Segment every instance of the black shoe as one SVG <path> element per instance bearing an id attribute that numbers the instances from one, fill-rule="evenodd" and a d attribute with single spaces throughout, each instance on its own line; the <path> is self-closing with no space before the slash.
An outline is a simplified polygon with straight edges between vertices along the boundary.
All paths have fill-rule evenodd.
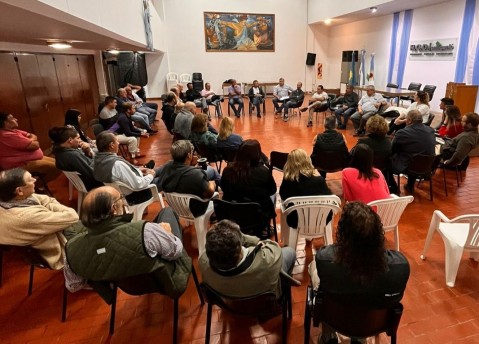
<path id="1" fill-rule="evenodd" d="M 257 117 L 260 118 L 262 117 L 260 112 L 259 114 L 258 112 Z"/>
<path id="2" fill-rule="evenodd" d="M 284 116 L 283 121 L 285 122 L 289 121 L 289 117 L 288 116 Z"/>
<path id="3" fill-rule="evenodd" d="M 313 125 L 312 121 L 309 121 L 307 125 L 307 127 L 312 127 Z"/>
<path id="4" fill-rule="evenodd" d="M 153 169 L 155 167 L 155 163 L 154 160 L 149 160 L 151 161 L 147 161 L 149 162 L 145 164 L 144 167 L 148 168 L 149 169 Z"/>
<path id="5" fill-rule="evenodd" d="M 414 194 L 414 187 L 410 187 L 410 186 L 406 184 L 405 186 L 404 184 L 404 190 L 408 192 L 410 194 Z"/>

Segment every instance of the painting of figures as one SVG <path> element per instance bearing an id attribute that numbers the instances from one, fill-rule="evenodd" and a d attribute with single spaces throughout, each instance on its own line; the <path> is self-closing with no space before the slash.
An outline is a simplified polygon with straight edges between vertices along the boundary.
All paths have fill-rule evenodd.
<path id="1" fill-rule="evenodd" d="M 204 12 L 205 44 L 207 52 L 269 52 L 274 52 L 275 48 L 275 39 L 274 35 L 275 29 L 275 18 L 273 14 L 254 14 L 236 13 Z"/>

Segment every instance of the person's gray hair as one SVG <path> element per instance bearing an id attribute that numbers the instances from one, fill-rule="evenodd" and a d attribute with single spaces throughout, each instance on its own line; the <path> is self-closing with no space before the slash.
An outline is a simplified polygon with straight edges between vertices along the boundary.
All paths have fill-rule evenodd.
<path id="1" fill-rule="evenodd" d="M 326 130 L 332 130 L 336 129 L 336 117 L 333 115 L 331 115 L 326 118 L 324 126 Z"/>
<path id="2" fill-rule="evenodd" d="M 367 87 L 366 85 L 366 90 L 371 90 L 375 91 L 375 86 L 373 85 L 368 85 Z"/>
<path id="3" fill-rule="evenodd" d="M 188 154 L 192 152 L 194 147 L 193 147 L 192 143 L 188 140 L 176 140 L 172 145 L 170 149 L 170 153 L 174 162 L 183 163 L 186 159 Z"/>
<path id="4" fill-rule="evenodd" d="M 423 121 L 422 114 L 417 110 L 412 110 L 407 113 L 407 118 L 411 124 L 415 124 L 422 123 Z"/>

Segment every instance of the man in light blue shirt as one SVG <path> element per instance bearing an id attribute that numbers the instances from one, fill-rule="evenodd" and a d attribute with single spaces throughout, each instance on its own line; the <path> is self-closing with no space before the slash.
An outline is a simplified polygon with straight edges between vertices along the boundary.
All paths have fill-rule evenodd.
<path id="1" fill-rule="evenodd" d="M 360 100 L 358 104 L 358 109 L 350 118 L 353 123 L 355 130 L 354 136 L 364 136 L 365 132 L 365 124 L 369 118 L 377 113 L 381 105 L 386 105 L 386 102 L 382 95 L 375 92 L 374 86 L 370 85 L 366 87 L 366 93 Z"/>
<path id="2" fill-rule="evenodd" d="M 280 116 L 284 108 L 284 103 L 289 100 L 289 96 L 292 91 L 293 93 L 293 91 L 292 87 L 286 84 L 284 78 L 280 78 L 279 80 L 279 84 L 278 85 L 274 87 L 273 93 L 273 97 L 274 97 L 272 101 L 275 108 L 275 114 Z M 286 110 L 284 114 L 285 118 L 288 116 L 287 112 Z"/>

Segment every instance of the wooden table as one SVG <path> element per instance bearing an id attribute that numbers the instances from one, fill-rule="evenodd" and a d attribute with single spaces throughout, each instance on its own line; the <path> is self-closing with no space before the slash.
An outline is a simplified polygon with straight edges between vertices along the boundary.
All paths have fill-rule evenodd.
<path id="1" fill-rule="evenodd" d="M 399 104 L 399 101 L 400 97 L 412 96 L 416 94 L 416 91 L 400 89 L 392 88 L 377 89 L 377 87 L 374 92 L 379 93 L 387 97 L 396 98 L 397 98 L 397 104 Z M 354 89 L 362 92 L 367 90 L 367 86 L 354 86 Z"/>

